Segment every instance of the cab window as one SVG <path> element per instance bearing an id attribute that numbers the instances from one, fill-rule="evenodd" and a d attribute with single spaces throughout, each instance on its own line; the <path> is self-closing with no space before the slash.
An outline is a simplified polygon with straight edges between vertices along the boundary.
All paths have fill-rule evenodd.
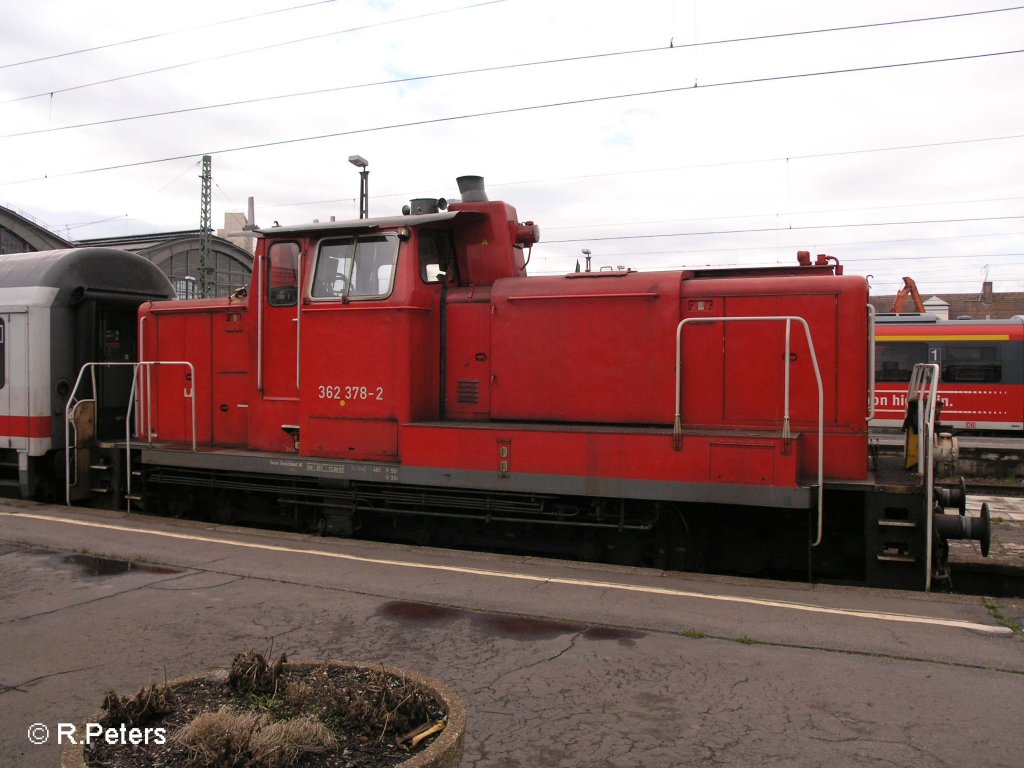
<path id="1" fill-rule="evenodd" d="M 451 282 L 455 279 L 453 274 L 455 265 L 454 250 L 449 232 L 440 230 L 419 230 L 419 254 L 420 274 L 422 281 L 428 283 Z"/>
<path id="2" fill-rule="evenodd" d="M 298 262 L 300 251 L 298 243 L 292 242 L 275 243 L 270 247 L 267 260 L 267 289 L 268 303 L 272 306 L 293 306 L 297 303 L 298 289 Z"/>
<path id="3" fill-rule="evenodd" d="M 313 299 L 366 299 L 383 298 L 391 294 L 398 251 L 398 237 L 388 234 L 375 234 L 328 239 L 320 243 L 310 294 Z"/>

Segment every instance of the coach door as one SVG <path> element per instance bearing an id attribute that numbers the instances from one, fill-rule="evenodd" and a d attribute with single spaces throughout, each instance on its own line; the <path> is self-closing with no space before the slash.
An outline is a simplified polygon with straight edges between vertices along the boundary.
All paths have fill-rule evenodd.
<path id="1" fill-rule="evenodd" d="M 11 315 L 0 315 L 0 418 L 4 423 L 4 427 L 0 432 L 0 448 L 11 448 L 11 424 L 10 397 L 11 387 L 8 380 L 8 372 L 10 368 L 8 361 L 7 331 L 10 326 Z"/>
<path id="2" fill-rule="evenodd" d="M 102 363 L 128 363 L 137 360 L 137 307 L 134 302 L 96 303 L 96 334 L 90 356 L 78 362 L 92 359 Z M 100 439 L 109 440 L 123 439 L 125 435 L 126 419 L 130 399 L 133 374 L 132 367 L 125 365 L 99 366 L 96 372 L 97 380 L 97 435 Z"/>
<path id="3" fill-rule="evenodd" d="M 30 395 L 29 380 L 30 361 L 28 355 L 28 312 L 0 314 L 0 434 L 0 448 L 15 448 L 25 450 L 29 448 L 28 439 L 32 436 L 29 399 Z"/>

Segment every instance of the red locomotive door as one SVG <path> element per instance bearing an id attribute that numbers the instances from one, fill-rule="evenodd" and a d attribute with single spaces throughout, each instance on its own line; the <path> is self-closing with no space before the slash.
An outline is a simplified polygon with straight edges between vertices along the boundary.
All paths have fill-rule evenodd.
<path id="1" fill-rule="evenodd" d="M 236 421 L 227 430 L 237 434 L 243 420 L 247 422 L 245 429 L 245 442 L 251 450 L 293 452 L 297 450 L 297 432 L 299 420 L 299 395 L 298 358 L 300 329 L 298 319 L 301 246 L 298 241 L 284 241 L 270 244 L 260 269 L 256 309 L 257 315 L 256 400 L 248 404 L 248 414 L 236 414 Z M 229 376 L 223 377 L 222 385 L 233 386 Z"/>
<path id="2" fill-rule="evenodd" d="M 300 248 L 297 242 L 278 242 L 271 246 L 266 260 L 265 289 L 260 299 L 262 308 L 259 372 L 259 386 L 264 400 L 297 400 L 299 395 L 298 364 L 298 334 L 299 260 Z"/>
<path id="3" fill-rule="evenodd" d="M 302 373 L 301 428 L 301 455 L 392 462 L 398 458 L 398 427 L 400 414 L 408 411 L 408 375 L 413 318 L 421 315 L 393 293 L 400 238 L 394 233 L 343 234 L 322 240 L 318 246 L 316 262 L 312 270 L 308 304 L 303 306 L 301 334 Z"/>

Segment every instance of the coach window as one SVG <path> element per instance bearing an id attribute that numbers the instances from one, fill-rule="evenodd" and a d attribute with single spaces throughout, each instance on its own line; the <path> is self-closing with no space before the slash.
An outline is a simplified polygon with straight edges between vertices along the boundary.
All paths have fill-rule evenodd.
<path id="1" fill-rule="evenodd" d="M 268 301 L 271 306 L 293 306 L 297 303 L 298 291 L 297 275 L 300 248 L 297 242 L 280 242 L 271 245 L 267 259 L 268 289 Z"/>
<path id="2" fill-rule="evenodd" d="M 945 382 L 958 383 L 998 383 L 1002 381 L 1002 367 L 998 349 L 991 345 L 968 346 L 950 345 L 945 348 L 945 357 L 942 372 L 942 378 Z"/>
<path id="3" fill-rule="evenodd" d="M 313 299 L 371 299 L 387 297 L 391 293 L 398 250 L 398 239 L 395 235 L 374 234 L 356 237 L 336 238 L 323 241 L 320 246 L 314 274 L 311 295 Z"/>
<path id="4" fill-rule="evenodd" d="M 909 382 L 914 364 L 928 362 L 928 349 L 926 343 L 879 343 L 876 350 L 876 372 L 875 377 L 877 382 Z"/>

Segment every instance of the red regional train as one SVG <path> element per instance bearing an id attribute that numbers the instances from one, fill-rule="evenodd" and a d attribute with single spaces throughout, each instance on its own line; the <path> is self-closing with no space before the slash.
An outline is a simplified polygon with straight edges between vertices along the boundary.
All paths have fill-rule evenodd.
<path id="1" fill-rule="evenodd" d="M 228 299 L 146 302 L 140 307 L 132 416 L 123 442 L 94 438 L 90 365 L 84 369 L 68 402 L 67 499 L 114 504 L 123 499 L 150 512 L 177 515 L 204 513 L 219 521 L 268 522 L 341 535 L 372 536 L 451 546 L 509 547 L 654 567 L 855 579 L 871 585 L 923 589 L 948 576 L 948 539 L 989 540 L 988 515 L 964 517 L 964 486 L 934 484 L 930 458 L 916 472 L 869 464 L 868 432 L 873 334 L 866 279 L 845 274 L 835 258 L 801 253 L 791 267 L 640 272 L 627 269 L 527 278 L 526 265 L 540 229 L 507 203 L 489 200 L 479 177 L 461 177 L 461 201 L 415 200 L 400 216 L 260 229 L 251 286 Z M 914 402 L 935 402 L 924 389 Z"/>
<path id="2" fill-rule="evenodd" d="M 941 320 L 933 314 L 879 314 L 876 327 L 876 415 L 871 424 L 878 427 L 901 427 L 906 413 L 906 389 L 915 363 L 932 363 L 939 366 L 940 375 L 938 390 L 941 406 L 941 422 L 962 431 L 1010 433 L 1024 431 L 1024 318 L 989 320 Z"/>

